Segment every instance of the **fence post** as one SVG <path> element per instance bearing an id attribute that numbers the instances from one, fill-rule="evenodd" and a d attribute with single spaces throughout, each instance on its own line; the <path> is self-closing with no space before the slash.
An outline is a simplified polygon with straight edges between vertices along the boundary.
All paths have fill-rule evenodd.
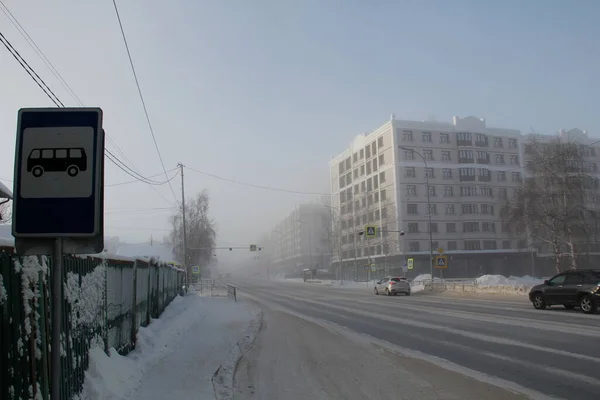
<path id="1" fill-rule="evenodd" d="M 137 260 L 135 260 L 133 266 L 133 283 L 132 294 L 133 292 L 131 323 L 130 340 L 132 345 L 135 347 L 136 343 L 137 319 Z"/>

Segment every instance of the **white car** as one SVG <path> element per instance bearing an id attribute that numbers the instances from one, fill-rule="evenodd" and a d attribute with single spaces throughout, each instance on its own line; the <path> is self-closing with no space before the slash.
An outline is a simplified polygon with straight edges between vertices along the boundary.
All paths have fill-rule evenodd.
<path id="1" fill-rule="evenodd" d="M 410 284 L 406 278 L 402 277 L 386 277 L 375 283 L 374 291 L 375 295 L 384 294 L 389 296 L 393 295 L 397 295 L 399 293 L 403 293 L 408 297 L 411 293 Z"/>

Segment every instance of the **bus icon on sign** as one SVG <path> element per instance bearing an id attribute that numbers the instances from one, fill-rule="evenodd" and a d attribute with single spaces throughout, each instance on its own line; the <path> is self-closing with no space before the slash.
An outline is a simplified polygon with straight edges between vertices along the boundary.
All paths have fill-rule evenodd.
<path id="1" fill-rule="evenodd" d="M 66 172 L 70 177 L 74 177 L 78 175 L 80 171 L 86 171 L 87 167 L 87 156 L 85 150 L 80 147 L 75 148 L 36 148 L 31 151 L 27 159 L 27 171 L 37 178 L 41 177 L 46 172 Z"/>

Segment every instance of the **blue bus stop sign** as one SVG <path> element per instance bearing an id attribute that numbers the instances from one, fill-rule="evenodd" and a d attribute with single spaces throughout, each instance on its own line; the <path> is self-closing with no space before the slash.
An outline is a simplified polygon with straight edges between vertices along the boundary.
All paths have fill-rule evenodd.
<path id="1" fill-rule="evenodd" d="M 76 240 L 80 238 L 92 238 L 103 234 L 103 221 L 104 133 L 102 129 L 102 110 L 98 108 L 36 108 L 38 109 L 19 109 L 14 174 L 13 235 L 18 239 L 42 239 L 65 238 Z"/>

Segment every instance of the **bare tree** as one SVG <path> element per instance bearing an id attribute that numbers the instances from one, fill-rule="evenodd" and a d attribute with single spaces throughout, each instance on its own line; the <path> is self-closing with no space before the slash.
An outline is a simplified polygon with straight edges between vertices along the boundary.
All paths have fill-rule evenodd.
<path id="1" fill-rule="evenodd" d="M 568 256 L 571 269 L 579 266 L 579 256 L 586 242 L 593 236 L 597 236 L 598 214 L 593 205 L 593 193 L 597 191 L 598 183 L 588 172 L 582 147 L 576 143 L 564 142 L 557 138 L 550 141 L 542 141 L 536 136 L 531 136 L 531 144 L 526 146 L 526 154 L 530 159 L 526 169 L 528 173 L 521 186 L 505 204 L 502 211 L 502 217 L 511 232 L 524 238 L 528 233 L 530 241 L 548 245 L 554 254 L 556 269 L 560 271 L 561 259 Z"/>
<path id="2" fill-rule="evenodd" d="M 215 223 L 210 217 L 209 213 L 210 207 L 210 199 L 207 191 L 203 191 L 194 198 L 186 202 L 187 263 L 191 265 L 207 265 L 212 256 L 215 247 L 216 233 Z M 172 228 L 170 235 L 170 242 L 173 247 L 173 253 L 177 260 L 184 261 L 183 236 L 183 224 L 181 212 L 171 217 Z"/>

